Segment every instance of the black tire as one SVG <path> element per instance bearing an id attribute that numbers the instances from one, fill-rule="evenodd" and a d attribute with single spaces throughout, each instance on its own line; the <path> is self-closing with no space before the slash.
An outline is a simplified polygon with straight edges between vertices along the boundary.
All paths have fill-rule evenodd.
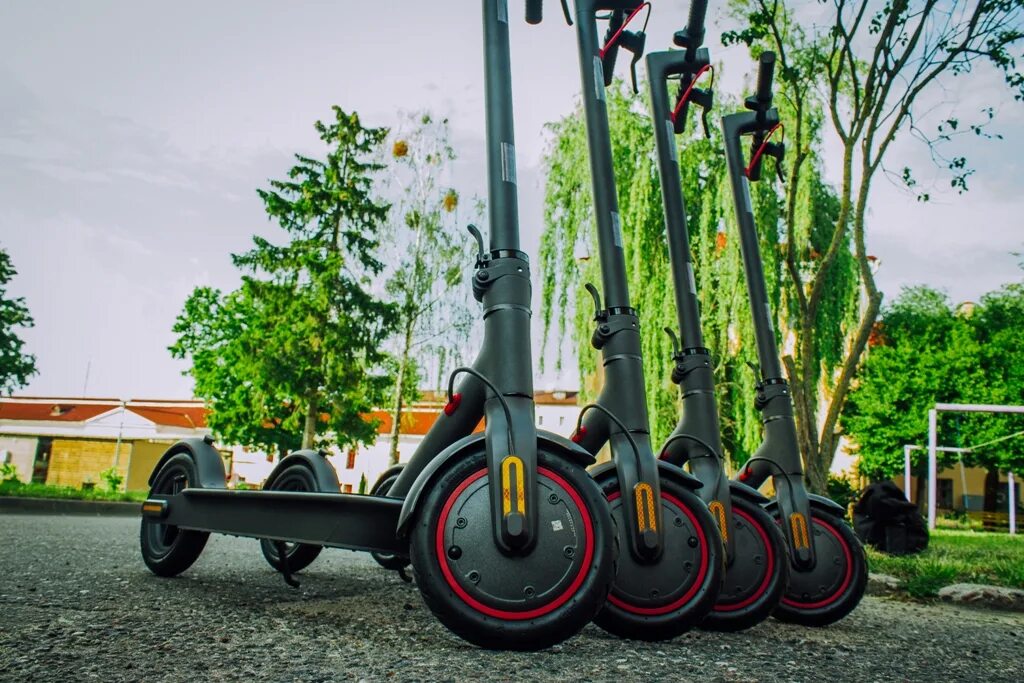
<path id="1" fill-rule="evenodd" d="M 661 556 L 654 564 L 641 564 L 628 549 L 624 535 L 619 539 L 623 550 L 619 559 L 617 575 L 606 605 L 594 621 L 599 627 L 619 637 L 650 641 L 665 640 L 676 636 L 700 624 L 713 608 L 722 583 L 725 555 L 717 525 L 704 503 L 686 487 L 663 477 L 661 483 L 664 548 Z M 626 528 L 617 478 L 612 477 L 601 485 L 611 508 L 612 516 L 620 532 Z"/>
<path id="2" fill-rule="evenodd" d="M 405 464 L 399 464 L 388 468 L 382 473 L 372 487 L 369 494 L 379 496 L 385 496 L 393 485 L 404 468 Z M 371 557 L 383 568 L 396 571 L 405 568 L 410 562 L 407 557 L 385 553 L 371 552 Z"/>
<path id="3" fill-rule="evenodd" d="M 319 490 L 314 473 L 309 467 L 300 462 L 289 466 L 282 470 L 266 489 L 280 491 L 315 492 Z M 288 561 L 289 572 L 294 573 L 298 572 L 309 566 L 319 555 L 323 551 L 323 546 L 285 542 L 284 546 Z M 282 566 L 276 542 L 266 539 L 260 539 L 260 546 L 263 554 L 268 563 L 277 571 L 282 571 Z"/>
<path id="4" fill-rule="evenodd" d="M 410 534 L 410 553 L 418 587 L 427 606 L 444 625 L 465 640 L 485 648 L 508 650 L 541 650 L 571 637 L 591 621 L 604 604 L 615 573 L 616 544 L 609 510 L 596 484 L 583 469 L 544 452 L 538 454 L 539 532 L 535 548 L 526 556 L 505 556 L 495 546 L 492 533 L 486 459 L 482 452 L 463 458 L 443 472 L 422 498 Z"/>
<path id="5" fill-rule="evenodd" d="M 143 559 L 148 568 L 156 575 L 166 577 L 176 576 L 190 567 L 200 555 L 209 537 L 209 532 L 181 529 L 175 526 L 165 524 L 143 515 L 140 527 L 140 546 Z M 174 495 L 198 481 L 195 463 L 187 453 L 180 453 L 173 456 L 162 466 L 154 479 L 150 494 Z"/>
<path id="6" fill-rule="evenodd" d="M 773 518 L 760 505 L 738 497 L 732 497 L 734 557 L 732 565 L 727 566 L 721 593 L 712 611 L 701 625 L 702 629 L 731 632 L 747 629 L 770 617 L 779 604 L 788 586 L 790 572 L 788 551 L 784 535 Z"/>
<path id="7" fill-rule="evenodd" d="M 818 510 L 812 510 L 812 521 L 816 558 L 815 568 L 809 572 L 802 572 L 791 567 L 790 586 L 773 615 L 781 621 L 815 627 L 829 625 L 845 617 L 859 604 L 865 592 L 868 575 L 867 563 L 863 547 L 851 528 L 844 520 Z"/>

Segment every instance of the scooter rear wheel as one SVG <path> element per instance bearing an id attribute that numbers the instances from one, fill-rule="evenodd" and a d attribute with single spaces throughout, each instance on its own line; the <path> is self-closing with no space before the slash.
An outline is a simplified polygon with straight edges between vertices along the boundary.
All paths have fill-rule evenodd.
<path id="1" fill-rule="evenodd" d="M 282 470 L 266 490 L 277 491 L 316 492 L 318 488 L 314 474 L 308 467 L 301 463 L 297 463 Z M 288 568 L 290 573 L 298 572 L 307 567 L 317 558 L 323 549 L 323 546 L 286 542 L 284 546 L 288 561 Z M 283 569 L 277 545 L 274 541 L 266 539 L 260 539 L 261 550 L 266 560 L 279 573 Z"/>
<path id="2" fill-rule="evenodd" d="M 209 536 L 209 532 L 181 529 L 176 526 L 164 524 L 143 515 L 140 528 L 140 547 L 144 562 L 154 574 L 165 577 L 175 576 L 189 568 L 197 559 L 206 545 Z M 180 453 L 171 457 L 157 472 L 149 494 L 176 495 L 198 480 L 195 464 L 189 455 Z"/>
<path id="3" fill-rule="evenodd" d="M 717 525 L 704 503 L 685 487 L 663 477 L 661 481 L 662 518 L 664 526 L 662 555 L 652 563 L 642 563 L 630 552 L 622 552 L 616 578 L 604 609 L 595 620 L 596 624 L 610 633 L 625 638 L 652 641 L 670 639 L 698 625 L 713 608 L 721 586 L 725 555 Z M 617 479 L 612 478 L 602 486 L 620 534 L 626 527 Z"/>
<path id="4" fill-rule="evenodd" d="M 390 467 L 381 474 L 370 490 L 370 495 L 381 496 L 386 496 L 404 468 L 403 463 Z M 382 567 L 389 570 L 401 570 L 410 564 L 408 558 L 399 555 L 371 552 L 371 557 Z"/>
<path id="5" fill-rule="evenodd" d="M 789 560 L 785 538 L 775 521 L 761 506 L 738 497 L 732 497 L 734 560 L 726 569 L 722 589 L 712 611 L 700 626 L 705 629 L 731 632 L 747 629 L 770 617 L 784 595 L 789 579 Z"/>
<path id="6" fill-rule="evenodd" d="M 812 534 L 816 558 L 816 565 L 810 572 L 791 569 L 789 587 L 774 614 L 781 621 L 809 626 L 824 626 L 842 619 L 858 605 L 865 592 L 868 575 L 867 563 L 863 547 L 850 527 L 840 518 L 815 510 L 812 513 Z"/>
<path id="7" fill-rule="evenodd" d="M 466 640 L 484 648 L 515 650 L 539 650 L 570 638 L 592 620 L 604 603 L 615 572 L 616 545 L 610 514 L 597 486 L 583 469 L 549 454 L 538 453 L 538 534 L 534 548 L 525 556 L 505 554 L 496 546 L 493 535 L 486 458 L 481 452 L 456 462 L 436 480 L 421 502 L 410 535 L 410 553 L 417 585 L 427 605 L 444 625 Z"/>

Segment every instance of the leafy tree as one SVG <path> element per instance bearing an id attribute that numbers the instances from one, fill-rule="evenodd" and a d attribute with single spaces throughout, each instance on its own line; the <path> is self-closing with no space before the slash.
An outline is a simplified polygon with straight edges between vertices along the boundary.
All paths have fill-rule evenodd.
<path id="1" fill-rule="evenodd" d="M 8 394 L 28 384 L 28 379 L 37 373 L 35 356 L 24 352 L 24 342 L 18 335 L 15 328 L 31 328 L 34 324 L 23 297 L 9 298 L 7 294 L 7 287 L 17 272 L 6 250 L 0 248 L 0 394 Z"/>
<path id="2" fill-rule="evenodd" d="M 397 264 L 387 283 L 387 292 L 398 304 L 398 337 L 394 364 L 395 382 L 391 404 L 390 465 L 398 464 L 399 438 L 405 404 L 418 398 L 422 370 L 443 366 L 447 356 L 461 348 L 472 322 L 463 280 L 468 254 L 463 232 L 456 228 L 460 196 L 456 190 L 444 182 L 456 157 L 450 142 L 448 119 L 435 120 L 428 112 L 407 115 L 402 126 L 391 134 L 392 170 L 400 197 L 394 207 L 389 240 L 392 250 L 390 261 Z"/>
<path id="3" fill-rule="evenodd" d="M 850 394 L 843 425 L 859 455 L 861 473 L 874 478 L 897 477 L 903 470 L 903 445 L 927 443 L 927 413 L 937 402 L 1021 404 L 1024 400 L 1024 350 L 1020 349 L 1019 332 L 1024 324 L 1024 285 L 1014 284 L 985 295 L 973 310 L 967 305 L 956 312 L 945 295 L 927 287 L 907 288 L 884 312 L 858 379 Z M 970 447 L 1003 438 L 1024 428 L 1019 416 L 949 413 L 937 422 L 939 445 Z M 1024 466 L 1024 442 L 1010 439 L 988 448 L 975 449 L 964 458 L 965 463 L 995 470 L 1017 470 Z M 922 479 L 926 472 L 926 460 L 918 456 L 913 470 Z M 944 467 L 956 462 L 958 456 L 939 453 L 939 462 Z"/>
<path id="4" fill-rule="evenodd" d="M 784 220 L 788 236 L 785 252 L 786 271 L 793 282 L 795 350 L 785 362 L 793 385 L 800 439 L 812 487 L 821 491 L 841 435 L 840 416 L 881 307 L 882 296 L 874 280 L 874 259 L 866 250 L 867 217 L 872 185 L 879 172 L 901 179 L 921 201 L 929 194 L 917 186 L 911 167 L 887 168 L 895 140 L 911 135 L 926 144 L 934 160 L 949 170 L 951 188 L 963 193 L 973 171 L 964 155 L 948 153 L 950 143 L 962 134 L 985 139 L 995 111 L 987 107 L 971 122 L 955 118 L 951 104 L 936 101 L 952 79 L 986 66 L 1001 74 L 1016 100 L 1024 100 L 1024 78 L 1012 54 L 1023 41 L 1024 6 L 1017 0 L 897 0 L 881 3 L 858 0 L 830 0 L 824 16 L 809 22 L 792 4 L 777 0 L 732 0 L 732 15 L 745 28 L 724 34 L 726 42 L 746 43 L 755 54 L 766 48 L 776 51 L 779 61 L 780 104 L 789 112 L 786 128 L 791 160 L 787 173 L 790 197 Z M 826 242 L 813 262 L 801 264 L 793 217 L 799 203 L 792 200 L 806 181 L 808 151 L 815 149 L 814 128 L 822 119 L 839 141 L 842 152 L 838 207 Z M 837 372 L 822 373 L 821 333 L 832 334 L 826 320 L 830 288 L 837 277 L 845 278 L 851 243 L 863 300 L 856 322 L 847 329 Z M 819 420 L 818 383 L 825 385 L 825 415 Z"/>
<path id="5" fill-rule="evenodd" d="M 746 364 L 757 360 L 732 199 L 717 129 L 707 141 L 699 131 L 683 138 L 678 151 L 706 343 L 716 355 L 716 380 L 725 447 L 735 463 L 743 462 L 762 440 L 761 422 L 753 401 L 756 377 Z M 621 89 L 611 89 L 607 101 L 630 291 L 643 322 L 641 333 L 649 407 L 655 440 L 666 437 L 679 418 L 678 389 L 670 382 L 668 370 L 672 350 L 662 327 L 675 327 L 676 315 L 650 117 Z M 545 226 L 540 251 L 544 338 L 573 336 L 584 396 L 593 397 L 599 389 L 597 354 L 590 345 L 591 311 L 582 283 L 600 281 L 599 264 L 588 255 L 596 252 L 585 130 L 580 112 L 549 126 L 554 138 L 546 158 Z M 770 183 L 756 183 L 752 190 L 770 296 L 785 330 L 790 281 L 783 276 L 782 237 L 776 228 L 783 205 L 778 188 Z M 837 201 L 831 189 L 821 180 L 815 160 L 801 194 L 796 213 L 798 242 L 809 259 L 815 246 L 827 241 Z M 834 362 L 843 339 L 841 322 L 855 306 L 856 278 L 836 279 L 829 291 L 836 321 L 830 335 L 822 335 L 822 355 Z"/>
<path id="6" fill-rule="evenodd" d="M 378 257 L 380 236 L 390 207 L 375 196 L 375 182 L 383 166 L 375 160 L 388 131 L 363 127 L 358 116 L 335 107 L 332 123 L 316 122 L 316 131 L 330 149 L 323 160 L 299 155 L 286 180 L 271 180 L 269 189 L 258 191 L 268 215 L 286 232 L 289 242 L 279 245 L 256 235 L 252 250 L 233 257 L 234 264 L 245 272 L 241 288 L 227 295 L 202 287 L 193 292 L 175 326 L 179 341 L 170 349 L 176 357 L 191 357 L 197 393 L 212 404 L 211 426 L 243 445 L 293 447 L 296 441 L 305 449 L 333 442 L 343 447 L 375 440 L 377 426 L 363 418 L 382 398 L 389 379 L 382 371 L 387 356 L 380 349 L 396 323 L 394 307 L 373 294 L 374 280 L 385 267 Z"/>

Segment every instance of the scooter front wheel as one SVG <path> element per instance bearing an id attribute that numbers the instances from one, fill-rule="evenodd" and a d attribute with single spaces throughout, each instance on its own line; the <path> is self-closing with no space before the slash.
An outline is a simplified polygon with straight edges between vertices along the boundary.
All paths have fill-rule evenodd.
<path id="1" fill-rule="evenodd" d="M 622 553 L 616 578 L 604 609 L 595 620 L 596 624 L 612 634 L 625 638 L 653 641 L 669 639 L 698 625 L 714 607 L 721 586 L 725 553 L 715 521 L 702 501 L 683 486 L 664 478 L 660 481 L 663 529 L 663 552 L 654 562 L 640 562 L 631 551 Z M 623 509 L 624 500 L 620 493 L 617 479 L 613 478 L 602 486 L 620 534 L 626 527 Z M 626 548 L 626 542 L 620 539 L 620 544 Z"/>
<path id="2" fill-rule="evenodd" d="M 726 569 L 722 589 L 712 611 L 700 626 L 705 629 L 732 632 L 749 628 L 770 617 L 779 604 L 787 588 L 790 574 L 788 553 L 784 536 L 773 518 L 761 506 L 742 498 L 732 497 L 734 560 Z"/>
<path id="3" fill-rule="evenodd" d="M 444 625 L 466 640 L 487 649 L 538 650 L 572 637 L 592 619 L 605 602 L 615 571 L 616 546 L 611 517 L 598 487 L 582 468 L 545 453 L 538 453 L 538 533 L 535 546 L 527 555 L 505 554 L 496 546 L 493 535 L 486 455 L 479 453 L 458 461 L 441 475 L 422 500 L 410 536 L 410 554 L 418 587 L 427 605 Z"/>
<path id="4" fill-rule="evenodd" d="M 812 513 L 812 535 L 816 560 L 814 568 L 805 572 L 791 568 L 789 587 L 774 614 L 778 620 L 807 626 L 824 626 L 842 619 L 858 605 L 865 592 L 868 575 L 867 563 L 862 545 L 848 525 L 840 518 L 815 510 Z"/>

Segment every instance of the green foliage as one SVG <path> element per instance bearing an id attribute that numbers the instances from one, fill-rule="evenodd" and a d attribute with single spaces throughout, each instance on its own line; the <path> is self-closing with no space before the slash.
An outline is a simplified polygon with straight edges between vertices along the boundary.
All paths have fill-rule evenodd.
<path id="1" fill-rule="evenodd" d="M 8 484 L 6 483 L 21 484 L 16 466 L 12 463 L 0 463 L 0 484 Z"/>
<path id="2" fill-rule="evenodd" d="M 827 496 L 832 500 L 847 510 L 859 498 L 859 492 L 850 479 L 844 477 L 829 475 L 827 489 Z"/>
<path id="3" fill-rule="evenodd" d="M 357 493 L 361 495 L 366 494 L 368 490 L 368 483 L 366 478 L 365 474 L 361 474 Z"/>
<path id="4" fill-rule="evenodd" d="M 1002 534 L 947 530 L 940 529 L 931 532 L 928 549 L 919 555 L 891 556 L 866 547 L 871 571 L 895 576 L 903 582 L 908 593 L 914 597 L 934 597 L 943 586 L 961 582 L 997 585 L 1024 589 L 1024 538 Z"/>
<path id="5" fill-rule="evenodd" d="M 860 381 L 851 393 L 843 423 L 860 458 L 860 473 L 875 479 L 897 476 L 903 471 L 903 445 L 927 443 L 927 414 L 936 402 L 1019 404 L 1024 396 L 1024 351 L 1020 343 L 1020 331 L 1024 326 L 1024 285 L 1012 284 L 984 296 L 974 311 L 955 312 L 947 296 L 928 287 L 905 288 L 898 299 L 885 309 L 875 333 L 875 344 L 862 367 Z M 1024 430 L 1020 416 L 950 413 L 938 420 L 938 443 L 945 446 L 968 447 Z M 1024 464 L 1024 438 L 1008 440 L 966 455 L 964 462 L 989 468 L 1018 469 Z M 957 462 L 954 454 L 939 454 L 941 465 L 947 466 Z M 924 474 L 925 458 L 918 456 L 914 467 L 918 474 Z"/>
<path id="6" fill-rule="evenodd" d="M 461 351 L 474 319 L 468 299 L 470 289 L 464 281 L 471 254 L 459 223 L 460 194 L 447 182 L 456 154 L 450 143 L 448 119 L 435 120 L 428 112 L 407 115 L 400 127 L 391 133 L 390 140 L 392 181 L 398 198 L 393 209 L 387 241 L 390 249 L 389 262 L 396 264 L 388 276 L 386 291 L 397 303 L 398 320 L 392 367 L 395 380 L 390 403 L 393 421 L 391 465 L 398 462 L 398 438 L 404 406 L 418 398 L 418 389 L 428 373 L 441 384 L 441 375 L 454 364 L 463 362 Z"/>
<path id="7" fill-rule="evenodd" d="M 50 498 L 80 500 L 115 501 L 123 501 L 140 502 L 146 499 L 148 495 L 148 491 L 110 491 L 99 489 L 81 489 L 64 486 L 55 486 L 36 483 L 0 482 L 0 496 L 39 498 Z"/>
<path id="8" fill-rule="evenodd" d="M 24 352 L 24 343 L 16 331 L 17 328 L 26 329 L 35 326 L 23 297 L 14 298 L 7 295 L 7 286 L 17 273 L 10 257 L 5 249 L 0 249 L 0 395 L 7 395 L 17 389 L 27 385 L 29 378 L 37 374 L 35 356 Z"/>
<path id="9" fill-rule="evenodd" d="M 228 441 L 278 452 L 333 443 L 342 447 L 374 441 L 377 427 L 362 417 L 380 402 L 391 381 L 383 372 L 386 356 L 380 349 L 396 323 L 395 309 L 374 294 L 375 280 L 385 268 L 378 255 L 381 235 L 390 207 L 375 195 L 382 165 L 377 161 L 388 132 L 383 128 L 364 128 L 358 116 L 335 107 L 332 123 L 316 122 L 316 131 L 329 150 L 323 160 L 298 155 L 285 180 L 271 180 L 269 189 L 258 191 L 269 217 L 285 231 L 288 240 L 281 245 L 255 235 L 253 249 L 232 259 L 245 274 L 241 288 L 226 294 L 205 287 L 194 290 L 174 328 L 178 338 L 170 350 L 175 357 L 191 359 L 197 394 L 211 404 L 210 427 Z"/>
<path id="10" fill-rule="evenodd" d="M 124 475 L 119 472 L 115 467 L 111 467 L 100 472 L 99 475 L 104 484 L 108 492 L 116 492 L 120 490 L 120 488 L 124 481 Z"/>
<path id="11" fill-rule="evenodd" d="M 717 129 L 708 141 L 698 132 L 683 137 L 678 152 L 705 342 L 715 356 L 717 388 L 725 448 L 735 463 L 742 463 L 760 443 L 763 430 L 753 402 L 755 376 L 746 363 L 758 361 L 731 194 Z M 650 116 L 620 85 L 608 91 L 608 112 L 630 292 L 642 321 L 641 335 L 653 437 L 661 440 L 671 431 L 679 417 L 678 389 L 671 383 L 668 372 L 672 351 L 662 327 L 676 327 L 676 316 Z M 544 344 L 571 337 L 585 401 L 597 395 L 597 352 L 590 346 L 591 311 L 583 283 L 600 281 L 599 263 L 588 256 L 597 252 L 585 131 L 580 111 L 548 126 L 554 137 L 546 157 L 545 227 L 539 248 Z M 793 285 L 784 273 L 785 234 L 779 229 L 783 207 L 782 188 L 768 181 L 752 185 L 752 199 L 759 228 L 769 295 L 784 339 L 789 334 Z M 856 305 L 856 270 L 844 265 L 845 278 L 837 278 L 820 317 L 824 330 L 819 347 L 822 371 L 832 371 L 841 356 L 842 343 Z M 814 245 L 829 238 L 837 200 L 814 165 L 799 200 L 797 247 L 811 261 Z M 554 348 L 555 363 L 561 363 L 561 352 Z"/>

